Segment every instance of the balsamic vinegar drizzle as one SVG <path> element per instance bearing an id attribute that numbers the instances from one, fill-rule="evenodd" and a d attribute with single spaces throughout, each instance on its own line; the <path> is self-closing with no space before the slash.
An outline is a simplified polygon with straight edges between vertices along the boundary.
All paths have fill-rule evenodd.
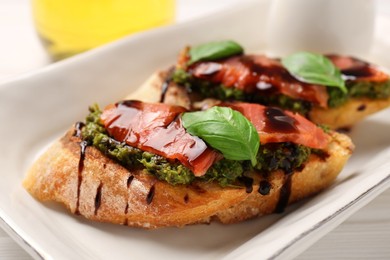
<path id="1" fill-rule="evenodd" d="M 189 200 L 189 196 L 187 193 L 184 197 L 184 202 L 187 204 Z"/>
<path id="2" fill-rule="evenodd" d="M 147 193 L 146 201 L 148 205 L 151 204 L 152 201 L 155 193 L 155 185 L 153 184 L 150 189 L 148 195 Z"/>
<path id="3" fill-rule="evenodd" d="M 75 125 L 75 134 L 74 132 L 73 136 L 78 137 L 80 138 L 82 133 L 82 128 L 86 125 L 82 122 L 77 122 Z"/>
<path id="4" fill-rule="evenodd" d="M 85 152 L 88 145 L 87 141 L 82 141 L 79 143 L 80 147 L 80 156 L 78 166 L 78 174 L 77 193 L 77 198 L 75 214 L 79 215 L 80 214 L 79 209 L 79 203 L 80 191 L 82 180 L 82 173 L 84 166 Z M 82 128 L 86 125 L 82 122 L 77 122 L 74 127 L 75 129 L 73 136 L 80 138 L 81 138 L 82 132 Z"/>
<path id="5" fill-rule="evenodd" d="M 253 190 L 253 179 L 249 177 L 245 176 L 241 176 L 243 177 L 239 177 L 239 181 L 243 183 L 245 185 L 246 189 L 246 193 L 251 193 Z"/>
<path id="6" fill-rule="evenodd" d="M 102 191 L 103 184 L 101 183 L 100 183 L 97 189 L 97 192 L 95 198 L 95 208 L 94 215 L 97 215 L 97 212 L 100 207 L 101 203 Z"/>
<path id="7" fill-rule="evenodd" d="M 350 61 L 350 65 L 346 67 L 342 68 L 340 68 L 340 70 L 343 76 L 350 80 L 354 80 L 363 77 L 370 77 L 374 75 L 372 68 L 370 64 L 357 58 L 353 57 L 347 57 Z M 336 61 L 341 58 L 342 60 L 342 57 L 332 54 L 328 54 L 330 55 L 325 55 L 329 58 Z"/>
<path id="8" fill-rule="evenodd" d="M 81 141 L 79 145 L 80 145 L 80 156 L 78 166 L 78 181 L 77 196 L 76 209 L 75 214 L 80 214 L 79 210 L 79 206 L 80 192 L 82 180 L 82 172 L 84 168 L 85 152 L 88 145 L 88 142 L 86 141 Z"/>
<path id="9" fill-rule="evenodd" d="M 128 196 L 126 206 L 124 212 L 125 217 L 126 215 L 125 222 L 122 224 L 127 225 L 128 225 L 128 220 L 127 216 L 129 207 L 129 203 L 128 202 L 129 198 Z M 127 180 L 127 189 L 129 189 L 132 182 L 134 178 L 134 175 L 129 175 L 128 179 Z"/>
<path id="10" fill-rule="evenodd" d="M 266 124 L 266 129 L 271 132 L 272 131 L 276 131 L 286 133 L 290 133 L 297 132 L 296 121 L 295 119 L 289 116 L 282 110 L 278 108 L 274 107 L 267 107 L 265 111 L 265 115 L 268 121 L 268 124 Z"/>
<path id="11" fill-rule="evenodd" d="M 162 84 L 161 89 L 160 103 L 163 103 L 165 99 L 165 95 L 166 95 L 168 89 L 171 82 L 171 78 L 167 78 Z"/>
<path id="12" fill-rule="evenodd" d="M 262 180 L 261 182 L 260 180 L 258 192 L 262 195 L 267 195 L 269 194 L 271 189 L 271 185 L 268 181 L 264 180 Z"/>
<path id="13" fill-rule="evenodd" d="M 365 104 L 361 104 L 357 109 L 357 111 L 364 111 L 366 109 L 366 105 Z"/>
<path id="14" fill-rule="evenodd" d="M 165 80 L 162 84 L 161 88 L 160 103 L 164 103 L 165 97 L 169 87 L 172 80 L 174 69 L 175 68 L 171 68 L 168 72 L 166 76 Z"/>
<path id="15" fill-rule="evenodd" d="M 130 175 L 127 180 L 127 188 L 129 188 L 134 178 L 134 175 Z"/>
<path id="16" fill-rule="evenodd" d="M 127 217 L 129 205 L 127 202 L 124 213 L 125 217 L 126 217 L 124 222 L 123 225 L 127 226 L 128 224 L 128 218 Z"/>
<path id="17" fill-rule="evenodd" d="M 288 203 L 290 197 L 291 191 L 292 178 L 291 180 L 292 174 L 287 174 L 289 175 L 285 175 L 285 180 L 283 185 L 280 190 L 280 192 L 279 199 L 274 212 L 277 213 L 283 213 Z"/>
<path id="18" fill-rule="evenodd" d="M 83 170 L 84 166 L 85 154 L 86 149 L 88 145 L 88 142 L 87 141 L 84 141 L 80 142 L 80 158 L 78 166 L 78 170 L 79 174 L 81 174 Z"/>
<path id="19" fill-rule="evenodd" d="M 78 164 L 77 200 L 75 214 L 80 215 L 79 209 L 80 199 L 81 185 L 83 177 L 82 174 L 84 168 L 84 164 L 86 148 L 90 145 L 87 141 L 84 140 L 79 143 L 80 149 L 80 156 Z M 94 215 L 97 215 L 99 209 L 101 205 L 102 191 L 103 184 L 100 183 L 96 191 L 94 206 L 95 206 Z M 75 131 L 73 136 L 81 138 L 82 132 L 82 128 L 86 125 L 82 122 L 77 122 L 75 125 Z M 153 184 L 150 189 L 147 195 L 146 200 L 147 204 L 150 205 L 154 197 L 155 191 L 155 185 Z M 127 188 L 129 188 L 134 178 L 134 175 L 130 175 L 127 180 Z M 129 204 L 127 202 L 124 213 L 126 216 L 128 213 Z M 186 204 L 188 201 L 188 195 L 186 195 L 184 199 Z M 126 217 L 124 225 L 128 225 L 128 220 Z"/>

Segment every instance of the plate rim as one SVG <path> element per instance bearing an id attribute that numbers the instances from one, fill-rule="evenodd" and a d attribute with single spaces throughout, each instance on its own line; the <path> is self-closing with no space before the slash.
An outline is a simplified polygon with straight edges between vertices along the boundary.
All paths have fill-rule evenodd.
<path id="1" fill-rule="evenodd" d="M 333 214 L 329 216 L 324 220 L 309 228 L 310 230 L 302 233 L 288 244 L 273 254 L 269 259 L 277 258 L 283 256 L 291 247 L 304 238 L 321 227 L 326 223 L 336 218 L 348 209 L 360 205 L 360 207 L 357 207 L 355 211 L 364 206 L 366 204 L 361 205 L 364 202 L 368 203 L 371 195 L 372 196 L 371 200 L 375 198 L 374 193 L 377 191 L 378 195 L 390 186 L 390 173 L 352 201 L 350 202 Z M 23 231 L 18 230 L 18 226 L 11 220 L 7 220 L 7 216 L 0 207 L 0 226 L 25 250 L 33 257 L 37 259 L 46 259 L 45 254 L 41 252 L 28 241 L 28 235 L 24 234 Z M 38 74 L 48 69 L 49 68 L 45 68 L 36 72 L 30 73 L 9 81 L 13 82 L 23 78 Z M 8 81 L 0 84 L 0 90 L 3 85 L 6 89 Z M 193 20 L 185 23 L 196 23 L 197 19 Z M 85 56 L 85 58 L 95 53 L 95 51 Z M 78 58 L 75 59 L 68 62 L 77 62 Z M 256 236 L 251 239 L 251 240 L 256 238 Z M 84 56 L 79 58 L 83 59 Z M 222 13 L 227 11 L 221 11 Z M 100 50 L 96 50 L 97 53 Z M 379 193 L 378 190 L 382 190 Z M 173 27 L 177 25 L 172 25 Z M 56 65 L 60 66 L 61 64 Z"/>

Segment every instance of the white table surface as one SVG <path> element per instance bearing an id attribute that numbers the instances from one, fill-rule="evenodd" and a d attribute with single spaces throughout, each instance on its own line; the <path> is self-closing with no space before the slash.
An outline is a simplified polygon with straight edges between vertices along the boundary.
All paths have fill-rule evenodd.
<path id="1" fill-rule="evenodd" d="M 317 242 L 296 259 L 390 259 L 390 188 L 375 199 Z M 0 0 L 0 83 L 9 80 L 23 73 L 36 70 L 49 64 L 50 60 L 38 41 L 33 27 L 28 0 Z M 178 22 L 195 18 L 199 15 L 212 12 L 238 0 L 178 0 Z M 7 235 L 4 231 L 0 229 L 0 259 L 33 259 Z M 390 16 L 390 0 L 376 0 L 378 5 L 378 12 Z"/>

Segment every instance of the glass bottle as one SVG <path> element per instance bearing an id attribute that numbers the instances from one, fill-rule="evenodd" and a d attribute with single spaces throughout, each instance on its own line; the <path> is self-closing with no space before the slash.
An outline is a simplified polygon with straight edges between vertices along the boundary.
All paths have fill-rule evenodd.
<path id="1" fill-rule="evenodd" d="M 171 23 L 174 21 L 175 13 L 175 0 L 32 0 L 32 8 L 34 20 L 38 34 L 50 55 L 56 60 L 64 58 L 90 49 L 127 35 L 147 29 Z"/>

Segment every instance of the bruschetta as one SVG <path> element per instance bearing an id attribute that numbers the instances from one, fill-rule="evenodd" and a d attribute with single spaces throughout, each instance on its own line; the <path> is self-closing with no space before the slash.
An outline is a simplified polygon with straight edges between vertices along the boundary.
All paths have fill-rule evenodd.
<path id="1" fill-rule="evenodd" d="M 367 116 L 390 106 L 390 76 L 377 66 L 354 57 L 339 55 L 324 55 L 305 53 L 297 56 L 293 63 L 284 62 L 284 59 L 278 59 L 256 54 L 252 55 L 246 54 L 239 45 L 228 41 L 203 44 L 199 46 L 185 48 L 180 54 L 176 65 L 171 70 L 158 74 L 160 78 L 154 76 L 154 85 L 161 86 L 159 93 L 163 93 L 160 100 L 167 103 L 173 103 L 171 94 L 165 98 L 164 94 L 171 87 L 182 96 L 186 96 L 188 108 L 193 103 L 202 99 L 235 100 L 279 107 L 300 113 L 315 123 L 327 125 L 333 129 L 350 127 L 360 120 Z M 327 86 L 333 83 L 335 77 L 344 87 Z M 296 68 L 289 68 L 289 64 Z"/>
<path id="2" fill-rule="evenodd" d="M 192 112 L 182 106 L 126 100 L 108 106 L 101 111 L 96 105 L 92 107 L 85 121 L 76 123 L 65 135 L 54 143 L 32 166 L 23 183 L 28 192 L 40 201 L 54 201 L 64 204 L 70 212 L 91 220 L 144 228 L 177 227 L 198 223 L 208 223 L 214 220 L 224 223 L 234 223 L 261 215 L 282 211 L 289 204 L 317 193 L 330 185 L 348 160 L 354 147 L 348 136 L 339 133 L 322 129 L 299 114 L 261 105 L 237 102 L 225 102 L 209 107 L 203 111 Z M 221 131 L 227 135 L 218 140 Z M 204 119 L 208 124 L 202 124 L 199 118 Z M 237 130 L 237 137 L 231 134 Z M 216 115 L 223 119 L 214 119 Z"/>

